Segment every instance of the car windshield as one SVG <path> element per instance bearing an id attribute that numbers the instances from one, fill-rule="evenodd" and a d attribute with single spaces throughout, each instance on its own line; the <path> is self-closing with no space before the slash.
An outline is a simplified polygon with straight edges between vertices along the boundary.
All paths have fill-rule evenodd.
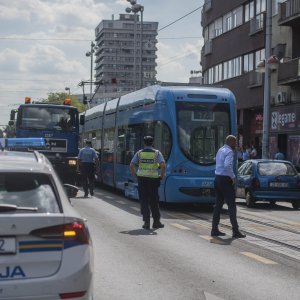
<path id="1" fill-rule="evenodd" d="M 258 163 L 258 171 L 259 175 L 264 176 L 292 176 L 297 175 L 297 174 L 294 168 L 289 163 L 281 162 L 260 162 L 262 163 Z"/>
<path id="2" fill-rule="evenodd" d="M 0 173 L 0 205 L 14 205 L 24 207 L 37 208 L 37 213 L 59 213 L 59 207 L 56 196 L 52 187 L 52 183 L 50 179 L 47 175 L 43 174 L 23 173 Z M 20 211 L 23 213 L 25 211 Z"/>
<path id="3" fill-rule="evenodd" d="M 64 108 L 66 107 L 59 108 L 41 107 L 23 106 L 18 113 L 18 119 L 17 124 L 20 128 L 25 129 L 40 129 L 42 130 L 53 129 L 65 131 L 71 131 L 75 130 L 77 122 L 77 118 L 76 111 L 71 108 Z"/>

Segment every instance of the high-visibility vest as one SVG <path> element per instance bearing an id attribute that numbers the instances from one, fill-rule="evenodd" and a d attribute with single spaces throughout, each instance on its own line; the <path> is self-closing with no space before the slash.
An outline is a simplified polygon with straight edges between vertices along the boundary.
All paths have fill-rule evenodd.
<path id="1" fill-rule="evenodd" d="M 141 150 L 138 153 L 138 157 L 139 161 L 137 175 L 138 176 L 142 177 L 159 178 L 158 170 L 159 166 L 158 159 L 158 150 L 145 151 Z"/>

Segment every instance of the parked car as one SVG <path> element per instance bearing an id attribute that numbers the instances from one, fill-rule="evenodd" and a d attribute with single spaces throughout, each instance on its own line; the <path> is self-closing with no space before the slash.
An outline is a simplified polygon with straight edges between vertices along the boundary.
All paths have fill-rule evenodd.
<path id="1" fill-rule="evenodd" d="M 44 155 L 37 152 L 26 152 L 0 151 L 0 285 L 0 299 L 36 299 L 40 300 L 74 299 L 79 300 L 92 299 L 93 255 L 92 243 L 88 228 L 87 223 L 72 206 L 63 186 L 48 160 Z"/>
<path id="2" fill-rule="evenodd" d="M 251 207 L 258 201 L 268 201 L 272 204 L 280 201 L 291 202 L 294 209 L 299 209 L 300 205 L 300 177 L 292 163 L 288 161 L 280 160 L 256 159 L 251 160 L 247 160 L 239 167 L 237 177 L 237 187 L 236 196 L 239 198 L 245 198 L 247 207 Z"/>

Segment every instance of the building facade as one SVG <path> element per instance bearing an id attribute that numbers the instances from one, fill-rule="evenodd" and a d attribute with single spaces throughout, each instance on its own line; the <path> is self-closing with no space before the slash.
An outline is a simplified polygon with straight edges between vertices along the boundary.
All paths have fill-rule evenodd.
<path id="1" fill-rule="evenodd" d="M 259 150 L 262 142 L 264 90 L 264 74 L 258 71 L 257 65 L 265 59 L 266 9 L 266 0 L 232 0 L 228 1 L 218 0 L 206 0 L 203 7 L 201 24 L 203 28 L 204 45 L 201 52 L 201 58 L 202 70 L 205 84 L 212 84 L 221 85 L 230 89 L 234 92 L 237 102 L 237 111 L 239 134 L 239 145 L 254 144 Z M 279 147 L 283 151 L 287 159 L 291 160 L 294 164 L 300 167 L 300 77 L 300 40 L 299 36 L 300 14 L 300 0 L 290 0 L 286 1 L 272 0 L 272 30 L 271 41 L 272 54 L 278 58 L 279 62 L 278 69 L 270 70 L 270 114 L 269 157 L 273 158 Z"/>
<path id="2" fill-rule="evenodd" d="M 135 90 L 153 84 L 156 80 L 156 51 L 158 22 L 140 22 L 138 14 L 120 14 L 119 20 L 102 20 L 95 30 L 97 49 L 95 53 L 95 79 L 97 88 L 97 93 L 94 99 L 98 102 L 106 101 Z"/>

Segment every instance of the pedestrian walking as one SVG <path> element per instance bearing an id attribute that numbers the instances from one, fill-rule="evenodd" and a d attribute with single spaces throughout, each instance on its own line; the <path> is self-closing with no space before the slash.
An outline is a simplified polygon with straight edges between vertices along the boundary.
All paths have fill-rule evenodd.
<path id="1" fill-rule="evenodd" d="M 277 160 L 284 160 L 285 158 L 284 154 L 279 150 L 281 149 L 278 149 L 278 151 L 275 155 L 274 159 Z"/>
<path id="2" fill-rule="evenodd" d="M 165 161 L 160 151 L 154 148 L 153 147 L 153 136 L 144 136 L 144 148 L 135 153 L 131 161 L 130 166 L 130 171 L 132 176 L 137 176 L 138 184 L 138 190 L 141 208 L 141 213 L 143 217 L 144 224 L 142 227 L 145 229 L 150 229 L 150 210 L 152 215 L 153 221 L 153 229 L 162 228 L 165 226 L 160 221 L 159 200 L 158 189 L 160 185 L 160 181 L 165 177 L 166 168 Z"/>
<path id="3" fill-rule="evenodd" d="M 95 169 L 95 164 L 98 163 L 98 158 L 97 153 L 92 147 L 92 142 L 88 140 L 87 139 L 85 143 L 86 145 L 84 148 L 80 149 L 78 156 L 78 172 L 79 170 L 82 178 L 82 184 L 84 192 L 84 197 L 88 197 L 88 191 L 92 197 L 94 195 L 94 191 Z"/>
<path id="4" fill-rule="evenodd" d="M 216 198 L 216 202 L 214 207 L 212 225 L 211 236 L 223 236 L 226 234 L 218 230 L 220 220 L 220 216 L 221 212 L 224 202 L 226 202 L 228 209 L 230 220 L 232 227 L 232 238 L 243 238 L 246 236 L 239 231 L 239 227 L 237 221 L 236 213 L 235 192 L 235 175 L 233 170 L 234 160 L 234 151 L 236 147 L 236 137 L 232 135 L 228 135 L 226 138 L 225 143 L 218 151 L 216 157 L 215 183 Z"/>

